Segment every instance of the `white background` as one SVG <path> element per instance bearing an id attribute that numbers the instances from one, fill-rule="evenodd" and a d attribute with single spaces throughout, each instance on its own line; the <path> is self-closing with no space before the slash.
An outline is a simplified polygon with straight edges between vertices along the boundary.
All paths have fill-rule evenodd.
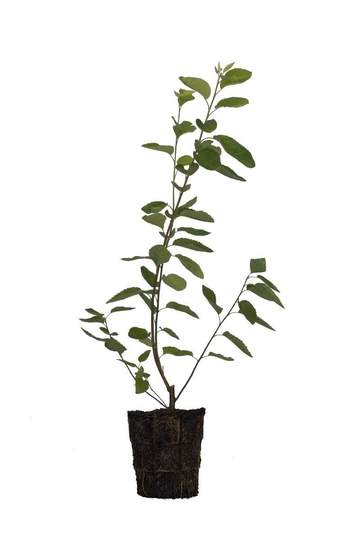
<path id="1" fill-rule="evenodd" d="M 247 540 L 359 539 L 360 468 L 359 409 L 358 280 L 359 133 L 358 21 L 355 2 L 309 1 L 150 2 L 2 0 L 0 16 L 1 92 L 1 361 L 0 530 L 2 539 L 148 539 L 229 537 Z M 168 198 L 171 161 L 165 155 L 140 148 L 143 142 L 173 143 L 170 115 L 177 111 L 173 90 L 179 88 L 178 75 L 193 75 L 214 81 L 213 65 L 220 59 L 254 71 L 253 78 L 243 86 L 230 88 L 225 95 L 248 96 L 251 105 L 239 110 L 222 110 L 217 116 L 222 132 L 232 135 L 252 150 L 257 162 L 256 169 L 240 171 L 249 179 L 246 185 L 203 170 L 192 183 L 201 207 L 216 217 L 209 243 L 216 253 L 196 256 L 206 271 L 206 284 L 214 288 L 222 305 L 228 306 L 243 280 L 250 257 L 267 256 L 270 279 L 279 284 L 286 311 L 258 299 L 259 312 L 277 328 L 276 334 L 234 318 L 228 328 L 242 337 L 254 354 L 253 360 L 238 353 L 234 363 L 205 359 L 179 405 L 185 408 L 206 406 L 199 498 L 186 501 L 147 500 L 137 497 L 125 411 L 153 407 L 150 398 L 135 396 L 129 375 L 112 354 L 80 332 L 78 319 L 86 306 L 102 309 L 106 300 L 124 287 L 139 284 L 138 263 L 122 263 L 119 257 L 144 253 L 159 238 L 154 228 L 142 222 L 140 207 L 150 200 Z M 176 299 L 190 304 L 202 317 L 199 322 L 164 312 L 164 320 L 184 337 L 182 345 L 198 353 L 217 319 L 199 293 L 200 282 L 189 275 L 190 293 L 175 293 Z M 190 370 L 191 358 L 164 359 L 169 373 L 179 384 Z M 146 312 L 140 309 L 137 315 L 118 314 L 119 330 L 124 336 L 132 323 L 146 324 Z M 188 120 L 203 116 L 204 106 L 200 99 L 188 105 Z M 217 350 L 236 354 L 233 348 L 219 341 Z"/>

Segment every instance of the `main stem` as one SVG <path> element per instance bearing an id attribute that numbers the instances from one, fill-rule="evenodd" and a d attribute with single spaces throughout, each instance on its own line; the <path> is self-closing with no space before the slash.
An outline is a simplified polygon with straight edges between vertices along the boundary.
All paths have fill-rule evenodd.
<path id="1" fill-rule="evenodd" d="M 174 409 L 176 400 L 175 393 L 175 386 L 169 383 L 162 367 L 158 350 L 158 323 L 161 287 L 163 271 L 163 263 L 156 266 L 156 273 L 155 284 L 153 288 L 151 300 L 151 327 L 152 347 L 155 363 L 161 377 L 169 394 L 169 409 Z M 172 213 L 170 219 L 164 238 L 163 246 L 167 248 L 169 244 L 171 235 L 174 227 L 174 221 L 176 216 L 176 212 L 181 202 L 184 191 L 185 190 L 189 177 L 187 174 L 175 205 L 175 188 L 172 184 L 173 192 L 173 198 Z M 217 94 L 220 81 L 220 75 L 219 73 L 213 96 L 208 106 L 206 117 L 203 124 L 206 123 L 210 115 L 213 104 Z M 176 173 L 176 154 L 175 152 L 173 163 L 173 182 L 175 181 Z M 200 130 L 199 141 L 201 141 L 203 136 L 203 130 Z M 176 137 L 175 148 L 177 150 L 178 137 Z M 180 111 L 179 109 L 178 120 L 180 117 Z"/>

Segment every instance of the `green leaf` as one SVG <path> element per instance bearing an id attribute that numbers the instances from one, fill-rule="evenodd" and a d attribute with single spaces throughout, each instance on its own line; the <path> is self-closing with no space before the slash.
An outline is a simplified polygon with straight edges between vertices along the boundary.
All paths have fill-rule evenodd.
<path id="1" fill-rule="evenodd" d="M 211 93 L 211 89 L 208 83 L 204 80 L 200 78 L 192 77 L 179 77 L 180 81 L 186 86 L 199 93 L 205 98 L 203 99 L 208 99 Z"/>
<path id="2" fill-rule="evenodd" d="M 166 218 L 163 214 L 157 213 L 152 214 L 143 216 L 143 220 L 148 223 L 156 226 L 162 229 L 163 229 L 166 219 Z"/>
<path id="3" fill-rule="evenodd" d="M 146 282 L 152 287 L 154 287 L 156 283 L 156 275 L 147 268 L 148 267 L 142 266 L 141 269 L 141 273 Z"/>
<path id="4" fill-rule="evenodd" d="M 171 329 L 166 327 L 167 328 L 164 328 L 160 329 L 172 337 L 176 339 L 179 339 L 178 335 Z"/>
<path id="5" fill-rule="evenodd" d="M 213 290 L 204 285 L 203 284 L 202 289 L 203 294 L 209 303 L 219 315 L 222 311 L 224 309 L 217 305 L 216 298 L 216 296 Z"/>
<path id="6" fill-rule="evenodd" d="M 174 212 L 176 218 L 177 217 L 181 214 L 183 210 L 192 206 L 197 202 L 197 197 L 195 197 L 193 198 L 182 205 L 178 207 L 175 213 Z"/>
<path id="7" fill-rule="evenodd" d="M 184 121 L 182 122 L 174 125 L 173 128 L 175 134 L 177 138 L 178 138 L 187 133 L 195 132 L 196 128 L 190 121 Z"/>
<path id="8" fill-rule="evenodd" d="M 178 291 L 185 289 L 186 285 L 186 280 L 184 279 L 180 276 L 176 274 L 168 274 L 167 276 L 163 276 L 163 280 L 165 284 L 174 289 Z"/>
<path id="9" fill-rule="evenodd" d="M 143 362 L 146 361 L 149 356 L 151 351 L 149 350 L 144 351 L 142 354 L 139 355 L 138 360 L 139 362 Z"/>
<path id="10" fill-rule="evenodd" d="M 152 305 L 151 301 L 145 294 L 141 293 L 139 295 L 144 302 L 149 308 L 152 312 L 155 308 L 152 307 Z"/>
<path id="11" fill-rule="evenodd" d="M 131 288 L 127 288 L 115 295 L 105 303 L 109 303 L 119 301 L 138 294 L 142 291 L 139 287 L 129 287 Z"/>
<path id="12" fill-rule="evenodd" d="M 92 315 L 103 316 L 104 316 L 104 314 L 92 308 L 86 308 L 85 311 L 90 314 Z"/>
<path id="13" fill-rule="evenodd" d="M 141 339 L 139 339 L 139 343 L 140 342 L 149 347 L 152 348 L 152 341 L 148 336 L 147 338 Z"/>
<path id="14" fill-rule="evenodd" d="M 233 62 L 228 64 L 224 67 L 223 72 L 225 73 L 234 66 L 235 62 Z"/>
<path id="15" fill-rule="evenodd" d="M 112 308 L 110 312 L 111 313 L 119 312 L 124 311 L 132 310 L 136 308 L 133 307 L 119 306 L 115 306 L 117 307 Z"/>
<path id="16" fill-rule="evenodd" d="M 215 171 L 227 177 L 241 181 L 245 181 L 247 180 L 240 176 L 234 171 L 229 167 L 225 165 L 221 164 L 220 167 Z"/>
<path id="17" fill-rule="evenodd" d="M 256 276 L 256 277 L 263 281 L 266 284 L 274 290 L 278 292 L 280 292 L 278 288 L 268 279 L 263 276 L 259 275 Z"/>
<path id="18" fill-rule="evenodd" d="M 213 356 L 224 360 L 227 361 L 233 361 L 235 360 L 231 357 L 225 356 L 219 353 L 212 352 L 208 352 L 209 356 Z"/>
<path id="19" fill-rule="evenodd" d="M 131 362 L 129 362 L 123 359 L 119 359 L 121 362 L 130 367 L 137 367 L 136 364 L 135 364 Z"/>
<path id="20" fill-rule="evenodd" d="M 181 165 L 185 166 L 190 165 L 193 161 L 193 157 L 189 155 L 184 155 L 177 159 L 177 165 Z"/>
<path id="21" fill-rule="evenodd" d="M 196 153 L 195 158 L 199 165 L 208 170 L 217 170 L 221 165 L 219 154 L 214 147 L 210 146 L 206 147 L 203 147 Z"/>
<path id="22" fill-rule="evenodd" d="M 251 273 L 260 272 L 265 272 L 266 270 L 266 259 L 264 258 L 259 258 L 255 259 L 251 259 L 250 262 L 250 269 Z"/>
<path id="23" fill-rule="evenodd" d="M 238 68 L 234 68 L 227 72 L 223 77 L 220 83 L 220 87 L 223 88 L 227 86 L 238 84 L 242 83 L 246 81 L 251 77 L 252 74 L 253 73 L 245 69 Z"/>
<path id="24" fill-rule="evenodd" d="M 149 251 L 150 258 L 154 261 L 156 265 L 158 265 L 166 263 L 170 260 L 171 254 L 168 250 L 167 248 L 162 245 L 154 245 Z"/>
<path id="25" fill-rule="evenodd" d="M 257 315 L 256 310 L 252 304 L 248 301 L 247 300 L 243 300 L 239 302 L 239 309 L 240 313 L 244 315 L 247 320 L 252 324 L 253 324 L 258 321 L 257 320 Z"/>
<path id="26" fill-rule="evenodd" d="M 195 318 L 199 318 L 197 314 L 193 311 L 191 310 L 189 306 L 177 303 L 178 302 L 170 302 L 165 306 L 168 308 L 183 312 Z"/>
<path id="27" fill-rule="evenodd" d="M 205 222 L 214 222 L 214 220 L 209 214 L 204 211 L 197 210 L 191 209 L 184 209 L 181 213 L 181 217 L 186 217 L 197 220 Z"/>
<path id="28" fill-rule="evenodd" d="M 83 322 L 90 323 L 103 323 L 104 321 L 104 317 L 101 315 L 94 315 L 94 316 L 87 318 L 80 318 L 79 320 Z"/>
<path id="29" fill-rule="evenodd" d="M 115 339 L 111 337 L 112 338 L 105 339 L 104 343 L 106 348 L 112 351 L 119 352 L 121 355 L 126 349 L 126 347 L 125 347 L 119 342 Z"/>
<path id="30" fill-rule="evenodd" d="M 178 103 L 181 108 L 186 102 L 187 102 L 195 99 L 191 90 L 183 89 L 179 89 L 179 91 L 174 93 L 178 99 Z"/>
<path id="31" fill-rule="evenodd" d="M 255 162 L 250 152 L 243 146 L 234 139 L 228 136 L 224 135 L 217 135 L 213 138 L 218 141 L 226 152 L 244 165 L 249 168 L 255 167 Z"/>
<path id="32" fill-rule="evenodd" d="M 142 207 L 142 211 L 143 211 L 148 214 L 157 213 L 164 209 L 167 205 L 168 204 L 162 201 L 152 201 Z"/>
<path id="33" fill-rule="evenodd" d="M 148 337 L 149 336 L 149 332 L 146 329 L 137 327 L 132 327 L 129 329 L 128 336 L 134 339 L 144 339 Z"/>
<path id="34" fill-rule="evenodd" d="M 264 283 L 257 283 L 255 284 L 251 284 L 247 285 L 247 289 L 251 292 L 264 299 L 275 302 L 276 303 L 280 306 L 284 308 L 284 306 L 279 298 L 273 290 L 269 286 Z"/>
<path id="35" fill-rule="evenodd" d="M 105 341 L 105 338 L 100 338 L 87 331 L 86 329 L 82 328 L 80 329 L 87 335 L 98 341 Z"/>
<path id="36" fill-rule="evenodd" d="M 144 376 L 145 376 L 144 371 L 142 365 L 138 370 L 135 375 L 135 388 L 136 394 L 138 394 L 145 393 L 149 388 L 149 383 Z"/>
<path id="37" fill-rule="evenodd" d="M 223 337 L 224 336 L 228 339 L 243 352 L 247 355 L 251 357 L 252 357 L 252 355 L 242 340 L 241 340 L 230 332 L 227 331 L 223 333 Z"/>
<path id="38" fill-rule="evenodd" d="M 198 127 L 198 128 L 207 133 L 210 133 L 216 130 L 217 126 L 217 124 L 216 120 L 212 119 L 208 120 L 204 123 L 199 119 L 196 119 L 196 124 Z"/>
<path id="39" fill-rule="evenodd" d="M 177 170 L 186 176 L 190 176 L 194 174 L 199 168 L 199 166 L 197 163 L 193 162 L 186 168 L 182 165 L 179 164 L 175 166 Z M 181 191 L 186 191 L 191 188 L 190 187 L 189 185 L 185 186 L 185 188 L 181 188 L 174 183 L 174 184 L 180 192 Z"/>
<path id="40" fill-rule="evenodd" d="M 193 353 L 190 351 L 186 350 L 182 350 L 172 346 L 166 346 L 164 347 L 163 348 L 163 354 L 169 354 L 177 356 L 187 356 L 185 355 L 193 356 Z"/>
<path id="41" fill-rule="evenodd" d="M 215 106 L 215 110 L 216 109 L 223 107 L 229 107 L 236 108 L 244 106 L 248 104 L 249 103 L 248 99 L 240 97 L 231 97 L 220 100 Z"/>
<path id="42" fill-rule="evenodd" d="M 176 256 L 185 268 L 195 275 L 197 277 L 201 279 L 203 279 L 204 275 L 202 270 L 201 268 L 196 262 L 189 258 L 185 256 L 178 254 L 174 256 Z"/>
<path id="43" fill-rule="evenodd" d="M 187 227 L 180 227 L 176 230 L 178 231 L 182 231 L 195 236 L 205 236 L 211 233 L 207 231 L 195 228 Z"/>
<path id="44" fill-rule="evenodd" d="M 158 151 L 164 152 L 170 155 L 173 154 L 174 150 L 174 147 L 170 145 L 161 145 L 157 143 L 147 143 L 142 145 L 145 148 Z"/>
<path id="45" fill-rule="evenodd" d="M 256 323 L 261 325 L 266 328 L 270 329 L 270 330 L 274 331 L 276 330 L 265 321 L 259 317 L 257 317 Z"/>
<path id="46" fill-rule="evenodd" d="M 206 252 L 210 253 L 214 251 L 200 242 L 189 238 L 177 238 L 172 244 L 178 246 L 197 251 Z"/>
<path id="47" fill-rule="evenodd" d="M 146 256 L 135 256 L 131 257 L 121 258 L 121 260 L 126 261 L 132 261 L 142 259 L 147 259 L 150 257 Z"/>

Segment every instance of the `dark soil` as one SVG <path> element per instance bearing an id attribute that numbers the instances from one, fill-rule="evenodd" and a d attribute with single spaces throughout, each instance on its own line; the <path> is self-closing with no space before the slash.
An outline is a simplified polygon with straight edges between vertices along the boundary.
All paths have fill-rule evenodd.
<path id="1" fill-rule="evenodd" d="M 159 409 L 147 412 L 139 411 L 128 411 L 129 432 L 133 451 L 133 462 L 136 474 L 137 486 L 137 493 L 142 496 L 153 498 L 187 498 L 196 496 L 198 492 L 198 477 L 200 462 L 201 441 L 203 436 L 203 421 L 205 412 L 204 408 L 191 410 L 173 409 Z"/>

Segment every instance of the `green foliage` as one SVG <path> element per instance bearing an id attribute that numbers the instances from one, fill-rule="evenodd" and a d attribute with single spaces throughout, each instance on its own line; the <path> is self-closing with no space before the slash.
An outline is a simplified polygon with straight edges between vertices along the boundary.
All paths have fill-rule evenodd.
<path id="1" fill-rule="evenodd" d="M 246 81 L 251 77 L 252 73 L 246 69 L 234 68 L 227 72 L 223 77 L 221 81 L 220 86 L 221 88 L 225 88 L 227 86 L 238 84 L 242 83 Z"/>
<path id="2" fill-rule="evenodd" d="M 197 277 L 201 279 L 204 277 L 203 271 L 202 270 L 200 266 L 194 261 L 188 257 L 187 257 L 183 255 L 177 254 L 175 256 L 177 257 L 183 266 Z"/>
<path id="3" fill-rule="evenodd" d="M 176 273 L 165 273 L 164 265 L 174 256 L 186 270 L 199 279 L 204 279 L 204 272 L 197 262 L 181 254 L 172 254 L 173 248 L 183 248 L 195 251 L 209 253 L 213 250 L 193 237 L 207 236 L 210 232 L 206 230 L 189 226 L 177 226 L 185 218 L 212 224 L 215 220 L 208 212 L 196 209 L 197 197 L 193 196 L 187 200 L 186 193 L 196 185 L 207 194 L 212 188 L 211 176 L 207 181 L 207 171 L 214 171 L 225 177 L 242 182 L 246 180 L 222 160 L 228 155 L 249 168 L 255 167 L 255 162 L 249 150 L 229 135 L 213 134 L 218 128 L 218 120 L 213 117 L 222 108 L 234 109 L 243 107 L 250 102 L 245 97 L 226 97 L 220 92 L 226 87 L 244 83 L 251 77 L 251 72 L 245 69 L 235 68 L 233 62 L 222 68 L 219 62 L 215 68 L 217 80 L 212 89 L 206 80 L 195 77 L 180 77 L 181 82 L 188 88 L 181 88 L 175 93 L 178 107 L 173 120 L 173 145 L 163 145 L 152 142 L 144 144 L 144 148 L 168 154 L 171 158 L 172 166 L 169 176 L 171 195 L 168 203 L 162 200 L 153 200 L 142 207 L 144 221 L 156 227 L 161 239 L 149 249 L 148 255 L 125 257 L 124 261 L 147 259 L 155 264 L 154 272 L 142 264 L 140 270 L 148 288 L 130 287 L 122 290 L 110 298 L 107 303 L 118 302 L 137 295 L 141 299 L 139 315 L 145 314 L 149 320 L 144 325 L 151 329 L 151 334 L 145 327 L 133 326 L 128 330 L 128 336 L 147 348 L 141 354 L 129 356 L 131 361 L 125 357 L 126 347 L 117 339 L 118 333 L 109 329 L 108 318 L 113 313 L 136 309 L 128 306 L 114 306 L 107 315 L 92 308 L 86 308 L 87 317 L 80 319 L 85 323 L 95 325 L 96 332 L 92 333 L 82 327 L 85 334 L 95 340 L 103 343 L 106 348 L 118 354 L 118 360 L 124 364 L 134 379 L 136 394 L 146 393 L 163 406 L 163 401 L 148 382 L 150 374 L 145 372 L 142 364 L 152 356 L 153 360 L 170 395 L 172 386 L 161 364 L 160 343 L 165 336 L 179 340 L 179 336 L 171 328 L 159 326 L 168 312 L 162 310 L 171 309 L 197 319 L 199 315 L 188 305 L 165 299 L 162 293 L 164 284 L 176 291 L 183 291 L 187 286 L 187 281 Z M 274 302 L 283 307 L 277 294 L 279 290 L 272 282 L 262 275 L 266 270 L 266 262 L 264 258 L 250 260 L 250 273 L 229 310 L 225 311 L 218 305 L 215 292 L 207 286 L 202 285 L 202 292 L 206 300 L 218 315 L 218 325 L 208 341 L 184 385 L 175 395 L 177 400 L 190 380 L 201 359 L 207 356 L 227 361 L 235 361 L 232 357 L 213 351 L 206 353 L 215 337 L 222 335 L 242 352 L 251 357 L 251 353 L 241 339 L 224 328 L 228 316 L 238 310 L 252 325 L 257 324 L 273 331 L 272 326 L 258 316 L 256 308 L 250 301 L 242 297 L 243 293 L 251 292 L 258 297 Z M 206 101 L 200 106 L 206 111 L 202 118 L 183 120 L 181 108 L 196 97 L 199 93 Z M 163 355 L 184 356 L 194 356 L 190 350 L 161 344 Z M 182 135 L 189 134 L 186 140 L 193 139 L 193 149 L 188 148 L 184 154 Z M 238 240 L 230 235 L 227 241 L 235 245 Z M 122 234 L 131 235 L 131 230 L 125 230 Z M 196 172 L 200 172 L 199 182 L 195 176 Z"/>
<path id="4" fill-rule="evenodd" d="M 223 337 L 224 336 L 229 340 L 244 353 L 249 356 L 252 357 L 252 355 L 248 349 L 243 341 L 236 336 L 231 333 L 227 331 L 223 333 Z"/>
<path id="5" fill-rule="evenodd" d="M 231 97 L 220 100 L 215 106 L 216 109 L 224 107 L 227 107 L 236 108 L 244 106 L 249 103 L 248 99 L 240 97 Z"/>
<path id="6" fill-rule="evenodd" d="M 164 347 L 163 348 L 163 354 L 168 354 L 176 356 L 187 356 L 185 355 L 193 356 L 193 353 L 190 351 L 186 350 L 182 350 L 172 346 L 166 346 Z"/>
<path id="7" fill-rule="evenodd" d="M 132 327 L 129 329 L 128 336 L 134 339 L 141 340 L 145 339 L 148 337 L 149 333 L 146 329 L 137 327 Z"/>
<path id="8" fill-rule="evenodd" d="M 210 97 L 211 89 L 208 83 L 204 80 L 200 78 L 192 77 L 185 77 L 181 76 L 183 77 L 179 77 L 180 81 L 186 86 L 199 93 L 205 98 L 203 99 L 207 99 Z"/>
<path id="9" fill-rule="evenodd" d="M 142 219 L 147 222 L 160 228 L 163 229 L 166 221 L 166 217 L 162 214 L 158 213 L 154 213 L 154 214 L 145 215 Z"/>
<path id="10" fill-rule="evenodd" d="M 158 151 L 164 152 L 170 155 L 172 155 L 174 151 L 174 147 L 169 145 L 161 145 L 157 143 L 148 143 L 141 145 L 145 148 L 153 150 Z"/>
<path id="11" fill-rule="evenodd" d="M 181 213 L 181 217 L 186 217 L 197 220 L 205 222 L 214 222 L 214 220 L 209 214 L 204 211 L 189 209 L 185 208 Z"/>
<path id="12" fill-rule="evenodd" d="M 249 168 L 255 167 L 255 162 L 250 152 L 243 146 L 234 139 L 228 136 L 224 135 L 217 135 L 213 138 L 218 141 L 226 152 L 244 165 Z"/>
<path id="13" fill-rule="evenodd" d="M 256 259 L 251 259 L 250 262 L 250 269 L 251 273 L 261 272 L 265 272 L 266 270 L 266 259 L 264 258 L 260 258 Z"/>
<path id="14" fill-rule="evenodd" d="M 188 227 L 180 227 L 176 230 L 178 231 L 182 231 L 195 236 L 205 236 L 209 234 L 210 234 L 210 232 L 200 229 Z"/>
<path id="15" fill-rule="evenodd" d="M 172 302 L 167 303 L 166 307 L 172 309 L 185 313 L 195 318 L 199 318 L 197 314 L 186 305 L 180 304 L 176 302 L 172 301 Z"/>
<path id="16" fill-rule="evenodd" d="M 140 288 L 136 287 L 131 287 L 123 290 L 109 299 L 106 303 L 110 303 L 122 300 L 138 294 L 142 292 Z"/>
<path id="17" fill-rule="evenodd" d="M 159 244 L 154 246 L 149 250 L 149 254 L 150 258 L 154 261 L 156 265 L 164 264 L 168 262 L 170 260 L 171 254 L 165 246 Z"/>
<path id="18" fill-rule="evenodd" d="M 264 283 L 257 283 L 253 284 L 248 284 L 247 286 L 247 290 L 266 300 L 274 302 L 280 306 L 284 308 L 284 306 L 279 298 L 271 287 Z"/>
<path id="19" fill-rule="evenodd" d="M 218 307 L 216 300 L 216 296 L 213 290 L 204 285 L 203 284 L 202 289 L 203 294 L 209 303 L 218 314 L 220 314 L 223 310 L 219 305 Z"/>
<path id="20" fill-rule="evenodd" d="M 186 280 L 180 276 L 176 274 L 168 274 L 162 278 L 165 284 L 174 289 L 178 291 L 181 291 L 186 288 Z"/>
<path id="21" fill-rule="evenodd" d="M 192 239 L 186 238 L 177 238 L 172 244 L 178 246 L 197 251 L 205 252 L 209 253 L 213 251 L 212 249 L 206 246 L 200 242 Z"/>
<path id="22" fill-rule="evenodd" d="M 187 133 L 189 133 L 194 132 L 196 128 L 191 122 L 187 121 L 182 122 L 174 125 L 173 128 L 175 134 L 177 138 L 178 138 Z"/>
<path id="23" fill-rule="evenodd" d="M 212 352 L 208 352 L 209 356 L 213 356 L 221 359 L 227 361 L 233 361 L 235 360 L 231 357 L 225 356 L 219 353 Z"/>
<path id="24" fill-rule="evenodd" d="M 239 312 L 244 315 L 247 320 L 252 324 L 253 324 L 258 321 L 257 320 L 257 315 L 256 310 L 254 307 L 250 302 L 246 300 L 243 300 L 238 303 L 239 308 Z"/>
<path id="25" fill-rule="evenodd" d="M 179 337 L 178 336 L 172 329 L 165 327 L 166 328 L 162 328 L 161 330 L 169 335 L 174 338 L 179 340 Z"/>

